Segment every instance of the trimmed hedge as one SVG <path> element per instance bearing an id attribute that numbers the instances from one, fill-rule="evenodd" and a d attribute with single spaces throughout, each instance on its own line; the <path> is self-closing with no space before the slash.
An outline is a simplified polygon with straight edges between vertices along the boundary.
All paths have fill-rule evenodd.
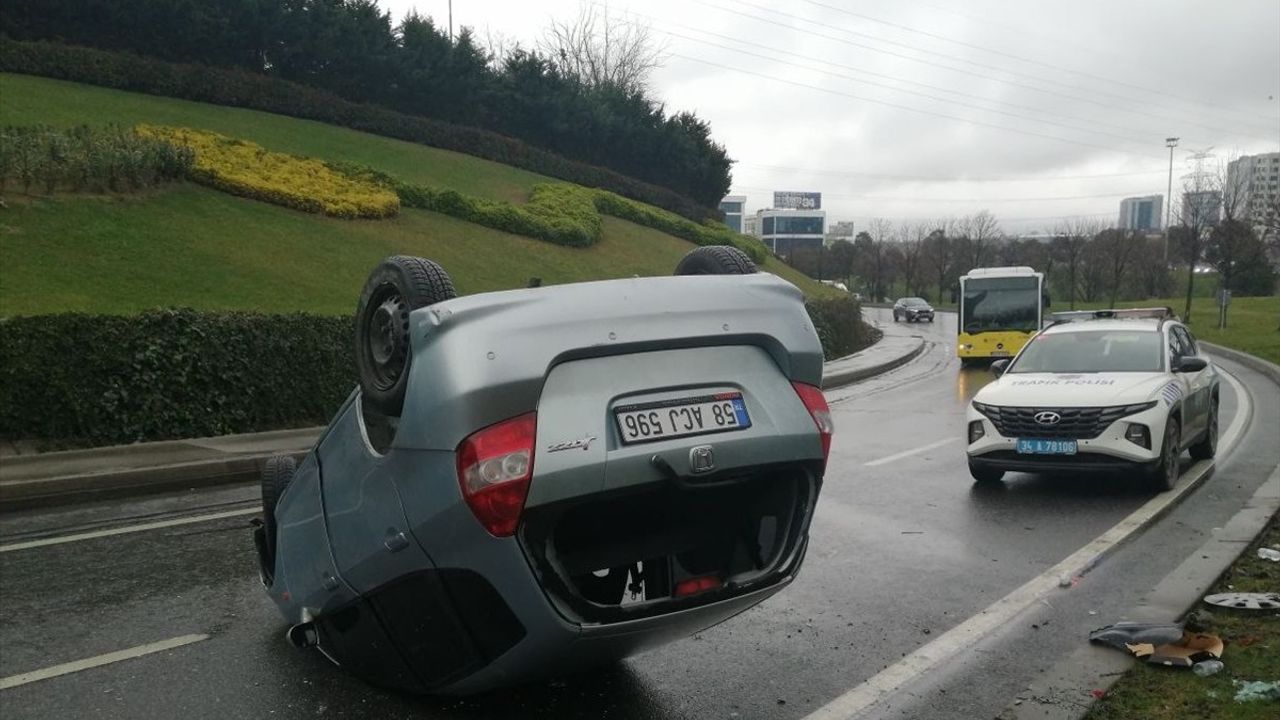
<path id="1" fill-rule="evenodd" d="M 574 247 L 590 246 L 601 240 L 603 229 L 600 214 L 621 218 L 702 245 L 732 245 L 744 251 L 757 263 L 763 263 L 769 253 L 759 239 L 733 232 L 717 221 L 698 224 L 673 213 L 604 191 L 565 183 L 546 183 L 535 185 L 527 204 L 516 205 L 500 201 L 478 198 L 453 191 L 402 182 L 387 174 L 370 168 L 348 163 L 331 163 L 330 167 L 349 176 L 393 188 L 404 206 L 438 212 L 496 229 Z"/>
<path id="2" fill-rule="evenodd" d="M 806 301 L 806 308 L 822 344 L 824 355 L 827 360 L 833 360 L 856 352 L 869 346 L 879 339 L 879 331 L 862 321 L 861 305 L 851 298 L 836 298 Z"/>
<path id="3" fill-rule="evenodd" d="M 159 139 L 143 137 L 131 130 L 112 125 L 102 128 L 83 126 L 67 129 L 59 129 L 43 126 L 26 127 L 8 126 L 0 130 L 0 192 L 4 191 L 11 181 L 29 193 L 34 185 L 48 194 L 62 189 L 74 192 L 118 192 L 126 190 L 138 190 L 183 178 L 193 164 L 192 152 Z"/>
<path id="4" fill-rule="evenodd" d="M 0 319 L 0 437 L 80 445 L 102 445 L 260 431 L 325 424 L 356 383 L 352 318 L 298 314 L 278 315 L 169 309 L 149 311 L 136 316 L 108 316 L 77 313 Z M 859 305 L 851 299 L 810 301 L 806 305 L 829 360 L 846 355 L 871 344 L 873 330 L 862 323 Z"/>
<path id="5" fill-rule="evenodd" d="M 232 194 L 304 211 L 343 218 L 382 218 L 394 216 L 399 210 L 400 202 L 396 194 L 376 183 L 335 170 L 321 161 L 266 150 L 257 144 L 207 131 L 173 127 L 138 125 L 137 133 L 190 149 L 196 156 L 190 175 L 193 180 Z"/>
<path id="6" fill-rule="evenodd" d="M 673 191 L 602 168 L 566 158 L 494 132 L 396 112 L 381 107 L 347 101 L 332 93 L 248 72 L 200 65 L 172 63 L 128 54 L 45 42 L 26 42 L 0 37 L 0 70 L 73 81 L 138 92 L 251 109 L 324 122 L 374 134 L 464 153 L 587 186 L 606 189 L 628 198 L 662 208 L 697 222 L 721 218 L 718 210 L 704 207 Z"/>
<path id="7" fill-rule="evenodd" d="M 104 316 L 77 313 L 0 319 L 0 436 L 98 445 L 194 437 L 324 424 L 357 382 L 352 350 L 352 320 L 346 317 L 157 310 L 134 316 Z"/>

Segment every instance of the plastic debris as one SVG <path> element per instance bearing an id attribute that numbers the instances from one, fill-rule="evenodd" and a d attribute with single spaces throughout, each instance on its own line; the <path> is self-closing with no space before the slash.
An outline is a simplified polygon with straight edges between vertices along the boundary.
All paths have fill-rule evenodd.
<path id="1" fill-rule="evenodd" d="M 1280 681 L 1265 682 L 1261 681 L 1244 681 L 1232 680 L 1237 689 L 1234 700 L 1239 703 L 1274 700 L 1280 700 Z"/>
<path id="2" fill-rule="evenodd" d="M 1089 637 L 1091 642 L 1103 644 L 1126 651 L 1147 663 L 1173 667 L 1191 667 L 1201 661 L 1220 658 L 1224 648 L 1222 641 L 1216 636 L 1185 631 L 1180 625 L 1153 623 L 1122 622 L 1092 631 Z"/>
<path id="3" fill-rule="evenodd" d="M 1224 664 L 1220 660 L 1213 659 L 1201 661 L 1192 666 L 1192 670 L 1197 676 L 1206 677 L 1213 675 L 1219 672 L 1224 668 Z"/>
<path id="4" fill-rule="evenodd" d="M 1258 558 L 1276 562 L 1280 562 L 1280 550 L 1266 547 L 1260 547 L 1257 552 Z"/>
<path id="5" fill-rule="evenodd" d="M 1280 593 L 1251 593 L 1231 592 L 1211 595 L 1205 597 L 1204 602 L 1212 605 L 1235 609 L 1254 610 L 1280 610 Z"/>

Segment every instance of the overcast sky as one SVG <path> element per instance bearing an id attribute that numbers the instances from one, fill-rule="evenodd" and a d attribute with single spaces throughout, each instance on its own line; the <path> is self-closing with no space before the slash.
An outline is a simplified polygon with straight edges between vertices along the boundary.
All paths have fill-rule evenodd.
<path id="1" fill-rule="evenodd" d="M 1280 0 L 964 0 L 608 0 L 608 12 L 621 20 L 648 23 L 670 55 L 653 77 L 653 93 L 671 111 L 692 110 L 711 124 L 713 135 L 734 160 L 733 192 L 748 195 L 748 211 L 770 205 L 773 190 L 821 190 L 829 222 L 852 220 L 860 227 L 873 217 L 903 220 L 956 216 L 989 208 L 1011 233 L 1050 229 L 1063 217 L 1089 215 L 1114 223 L 1122 197 L 1165 193 L 1168 167 L 1167 135 L 1183 138 L 1174 155 L 1174 185 L 1189 168 L 1190 151 L 1212 147 L 1217 162 L 1239 154 L 1280 151 Z M 575 17 L 584 0 L 453 0 L 453 25 L 532 47 L 550 21 Z M 448 0 L 380 0 L 397 20 L 411 7 L 446 24 Z"/>

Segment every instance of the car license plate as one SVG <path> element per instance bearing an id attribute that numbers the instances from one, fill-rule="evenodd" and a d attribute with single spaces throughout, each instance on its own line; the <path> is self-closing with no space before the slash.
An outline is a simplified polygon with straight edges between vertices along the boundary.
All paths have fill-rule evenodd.
<path id="1" fill-rule="evenodd" d="M 741 430 L 752 426 L 741 392 L 728 392 L 717 394 L 619 406 L 614 409 L 615 418 L 623 444 L 628 444 L 719 432 Z"/>
<path id="2" fill-rule="evenodd" d="M 1077 441 L 1073 439 L 1030 439 L 1022 438 L 1017 440 L 1016 450 L 1020 454 L 1063 455 L 1073 455 L 1077 453 Z"/>

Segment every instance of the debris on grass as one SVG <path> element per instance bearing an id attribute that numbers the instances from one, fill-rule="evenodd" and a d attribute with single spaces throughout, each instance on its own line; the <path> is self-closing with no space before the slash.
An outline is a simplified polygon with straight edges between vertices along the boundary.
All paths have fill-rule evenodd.
<path id="1" fill-rule="evenodd" d="M 1222 640 L 1216 636 L 1186 631 L 1180 624 L 1121 622 L 1093 631 L 1089 637 L 1090 641 L 1124 650 L 1147 663 L 1173 667 L 1190 667 L 1203 660 L 1215 660 L 1221 657 L 1224 648 Z"/>
<path id="2" fill-rule="evenodd" d="M 1265 547 L 1260 547 L 1257 551 L 1257 557 L 1261 559 L 1277 562 L 1280 562 L 1280 549 Z"/>
<path id="3" fill-rule="evenodd" d="M 1251 610 L 1280 610 L 1280 593 L 1270 592 L 1228 592 L 1209 595 L 1204 598 L 1204 602 L 1212 605 L 1234 609 Z"/>
<path id="4" fill-rule="evenodd" d="M 1243 681 L 1233 680 L 1233 684 L 1237 689 L 1234 702 L 1241 703 L 1263 701 L 1280 701 L 1280 681 L 1265 682 L 1261 681 Z"/>

